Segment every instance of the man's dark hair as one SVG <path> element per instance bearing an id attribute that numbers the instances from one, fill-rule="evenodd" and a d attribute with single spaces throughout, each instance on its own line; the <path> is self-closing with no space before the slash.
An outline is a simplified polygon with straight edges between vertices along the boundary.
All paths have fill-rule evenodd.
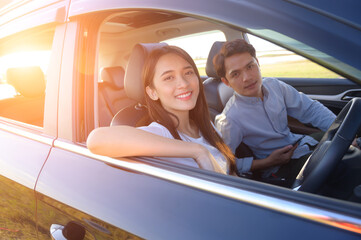
<path id="1" fill-rule="evenodd" d="M 235 54 L 243 53 L 248 52 L 252 57 L 256 58 L 256 52 L 253 46 L 244 40 L 242 39 L 236 39 L 236 40 L 225 42 L 220 51 L 213 59 L 213 63 L 218 77 L 225 77 L 226 74 L 225 69 L 225 59 L 234 55 Z"/>

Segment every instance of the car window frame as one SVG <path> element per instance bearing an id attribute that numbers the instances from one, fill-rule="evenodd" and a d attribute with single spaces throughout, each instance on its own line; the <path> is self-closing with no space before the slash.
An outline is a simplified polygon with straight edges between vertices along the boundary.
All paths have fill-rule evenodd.
<path id="1" fill-rule="evenodd" d="M 46 90 L 44 108 L 43 123 L 42 127 L 26 123 L 13 119 L 0 116 L 0 121 L 3 123 L 23 130 L 18 134 L 22 135 L 26 135 L 29 130 L 34 133 L 39 134 L 45 134 L 49 136 L 56 137 L 57 135 L 57 127 L 54 123 L 54 116 L 57 116 L 57 104 L 58 106 L 57 97 L 58 95 L 57 88 L 60 72 L 60 67 L 58 59 L 61 59 L 62 54 L 62 50 L 66 24 L 53 21 L 53 22 L 44 21 L 46 22 L 39 25 L 40 20 L 35 22 L 30 29 L 23 30 L 23 28 L 15 27 L 11 33 L 0 39 L 1 42 L 10 42 L 14 39 L 20 39 L 25 36 L 31 35 L 37 32 L 46 31 L 49 29 L 54 30 L 52 45 L 50 49 L 51 51 L 48 68 L 44 75 L 46 75 Z M 34 16 L 33 15 L 21 17 L 25 21 L 31 22 Z M 41 18 L 45 14 L 40 14 L 34 18 L 36 19 Z M 14 26 L 12 21 L 9 26 Z M 54 17 L 50 18 L 54 20 Z"/>
<path id="2" fill-rule="evenodd" d="M 84 142 L 77 142 L 76 138 L 72 138 L 75 144 L 71 144 L 59 140 L 55 141 L 55 147 L 74 152 L 106 163 L 126 170 L 127 171 L 135 171 L 136 173 L 149 174 L 163 179 L 169 181 L 175 181 L 181 184 L 185 183 L 180 181 L 180 182 L 171 175 L 175 173 L 179 176 L 187 177 L 194 176 L 194 179 L 203 179 L 207 182 L 221 184 L 217 186 L 229 187 L 247 191 L 251 189 L 247 185 L 252 184 L 251 191 L 264 191 L 261 189 L 265 189 L 265 193 L 270 194 L 273 196 L 281 197 L 283 193 L 288 196 L 291 194 L 293 200 L 309 206 L 316 206 L 321 209 L 331 209 L 337 212 L 341 209 L 343 210 L 338 213 L 345 212 L 353 215 L 347 206 L 353 205 L 351 203 L 342 201 L 341 203 L 335 199 L 329 199 L 321 196 L 308 194 L 300 192 L 295 192 L 289 189 L 285 189 L 278 191 L 276 186 L 269 185 L 262 183 L 250 181 L 246 179 L 238 179 L 231 176 L 221 176 L 218 174 L 199 169 L 189 169 L 185 167 L 170 163 L 167 164 L 160 162 L 155 158 L 110 158 L 97 155 L 90 153 L 85 147 Z M 211 188 L 204 188 L 201 186 L 197 186 L 196 188 L 217 194 L 221 194 L 218 190 L 222 191 L 221 189 L 215 190 Z M 94 73 L 89 79 L 93 78 L 94 83 L 98 82 L 97 73 L 97 67 L 94 67 Z M 86 118 L 94 118 L 94 113 L 88 113 Z M 109 11 L 108 13 L 103 12 L 104 16 L 115 12 Z M 158 173 L 163 172 L 166 176 L 161 177 Z M 97 14 L 97 12 L 93 12 L 87 16 L 91 16 L 93 14 Z M 192 180 L 189 186 L 194 186 Z M 98 48 L 99 44 L 98 40 L 96 46 Z M 360 209 L 361 206 L 357 206 L 356 209 Z M 235 28 L 232 24 L 228 26 Z M 201 19 L 202 19 L 202 16 L 197 16 Z M 91 102 L 96 100 L 92 98 Z M 239 26 L 237 29 L 242 30 Z M 149 11 L 151 9 L 145 9 Z M 95 99 L 95 93 L 93 97 Z M 97 36 L 99 38 L 99 33 Z"/>

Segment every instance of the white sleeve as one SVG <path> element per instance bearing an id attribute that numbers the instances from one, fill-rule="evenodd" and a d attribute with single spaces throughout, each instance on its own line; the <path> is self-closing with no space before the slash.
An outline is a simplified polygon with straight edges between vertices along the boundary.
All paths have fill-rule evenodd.
<path id="1" fill-rule="evenodd" d="M 155 122 L 153 122 L 147 126 L 137 127 L 137 128 L 154 134 L 168 138 L 173 139 L 175 139 L 174 138 L 168 130 L 167 128 Z"/>
<path id="2" fill-rule="evenodd" d="M 242 142 L 243 136 L 242 132 L 240 128 L 232 119 L 228 117 L 223 113 L 222 113 L 216 116 L 216 127 L 219 131 L 221 134 L 220 136 L 222 137 L 224 141 L 231 149 L 234 154 L 236 150 L 236 149 L 241 142 Z"/>
<path id="3" fill-rule="evenodd" d="M 165 137 L 170 139 L 174 139 L 174 138 L 168 130 L 167 128 L 153 121 L 150 125 L 142 127 L 138 127 L 138 129 L 140 129 L 157 135 Z M 193 158 L 184 158 L 180 157 L 176 158 L 170 157 L 156 157 L 156 158 L 164 161 L 167 162 L 184 165 L 196 168 L 199 168 L 199 166 Z"/>
<path id="4" fill-rule="evenodd" d="M 216 124 L 217 128 L 221 134 L 222 137 L 226 144 L 230 147 L 231 151 L 235 154 L 237 148 L 241 142 L 243 138 L 243 135 L 241 130 L 237 123 L 222 113 L 216 117 Z M 241 173 L 249 172 L 251 168 L 253 160 L 254 160 L 253 157 L 247 157 L 243 158 L 236 158 L 236 164 L 237 170 Z"/>
<path id="5" fill-rule="evenodd" d="M 243 173 L 250 172 L 253 161 L 254 160 L 253 157 L 245 157 L 243 158 L 236 158 L 236 166 L 239 173 Z"/>

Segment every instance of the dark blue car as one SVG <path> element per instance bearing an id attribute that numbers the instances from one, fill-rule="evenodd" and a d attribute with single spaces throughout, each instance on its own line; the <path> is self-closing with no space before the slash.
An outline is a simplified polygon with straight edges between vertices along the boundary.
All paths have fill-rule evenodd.
<path id="1" fill-rule="evenodd" d="M 140 0 L 127 1 L 117 0 L 51 0 L 47 1 L 4 1 L 0 7 L 0 239 L 249 239 L 361 239 L 361 150 L 349 145 L 355 137 L 361 135 L 361 2 L 356 0 L 339 1 L 283 0 L 198 0 L 194 1 Z M 212 117 L 221 112 L 232 91 L 217 80 L 209 60 L 214 54 L 211 50 L 212 44 L 238 38 L 245 39 L 256 47 L 263 75 L 278 78 L 325 105 L 338 116 L 301 173 L 293 188 L 280 187 L 276 182 L 260 182 L 249 176 L 227 176 L 158 159 L 154 157 L 112 158 L 92 154 L 86 147 L 87 136 L 94 128 L 118 124 L 141 125 L 137 113 L 143 110 L 136 97 L 127 95 L 129 85 L 124 85 L 132 49 L 138 43 L 166 43 L 182 47 L 192 55 L 204 80 L 207 99 Z M 292 131 L 307 134 L 319 130 L 290 118 L 289 124 Z M 141 69 L 141 63 L 130 67 Z"/>

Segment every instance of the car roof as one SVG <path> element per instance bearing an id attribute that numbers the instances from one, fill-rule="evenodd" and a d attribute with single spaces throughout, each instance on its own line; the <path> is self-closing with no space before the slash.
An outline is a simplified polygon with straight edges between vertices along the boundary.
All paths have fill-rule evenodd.
<path id="1" fill-rule="evenodd" d="M 349 0 L 334 4 L 324 0 L 317 2 L 302 0 L 298 1 L 294 0 L 255 0 L 251 1 L 239 0 L 213 0 L 211 5 L 208 0 L 186 1 L 152 0 L 143 0 L 118 3 L 112 1 L 80 0 L 73 0 L 69 12 L 69 17 L 74 16 L 88 12 L 104 10 L 127 9 L 143 9 L 164 10 L 188 16 L 196 16 L 203 19 L 208 19 L 214 22 L 224 23 L 254 34 L 300 54 L 356 82 L 361 83 L 361 63 L 360 59 L 361 53 L 361 18 L 356 9 L 361 9 L 361 3 L 356 0 Z"/>
<path id="2" fill-rule="evenodd" d="M 176 18 L 180 15 L 193 17 L 223 24 L 248 32 L 302 55 L 347 78 L 361 84 L 361 16 L 358 11 L 361 7 L 361 1 L 356 0 L 336 1 L 321 0 L 317 1 L 307 0 L 216 0 L 179 1 L 157 0 L 120 1 L 106 0 L 101 1 L 95 0 L 72 0 L 67 14 L 70 19 L 79 15 L 107 10 L 114 11 L 122 10 L 126 11 L 137 10 L 154 10 L 161 12 L 173 13 L 173 16 L 159 16 L 158 20 L 162 21 L 166 19 Z M 32 12 L 41 8 L 39 4 L 44 4 L 39 1 L 30 1 L 19 4 L 3 4 L 0 12 L 6 15 L 0 22 L 4 24 L 12 18 L 16 19 L 16 12 L 20 17 L 25 11 Z M 61 1 L 53 7 L 58 8 L 65 5 L 67 1 Z M 56 0 L 51 0 L 54 4 Z"/>

